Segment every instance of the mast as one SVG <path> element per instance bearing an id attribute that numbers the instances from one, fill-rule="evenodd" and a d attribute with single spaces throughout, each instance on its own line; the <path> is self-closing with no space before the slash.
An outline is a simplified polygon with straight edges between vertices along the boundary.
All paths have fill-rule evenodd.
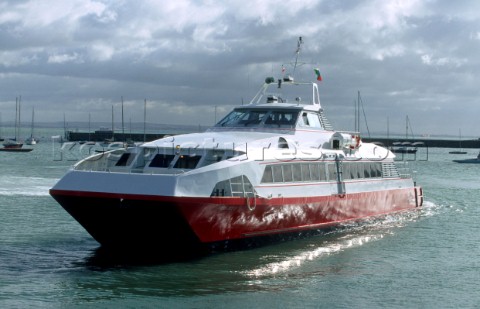
<path id="1" fill-rule="evenodd" d="M 114 138 L 114 107 L 112 104 L 112 141 L 116 140 Z"/>
<path id="2" fill-rule="evenodd" d="M 146 98 L 144 101 L 144 131 L 143 129 L 144 133 L 143 139 L 144 143 L 146 142 Z"/>
<path id="3" fill-rule="evenodd" d="M 64 112 L 63 115 L 63 119 L 64 135 L 64 139 L 67 140 L 67 132 L 66 121 L 66 117 Z"/>
<path id="4" fill-rule="evenodd" d="M 358 91 L 358 95 L 359 107 L 360 110 L 360 105 L 361 103 L 362 112 L 364 117 L 365 125 L 367 132 L 369 137 L 371 137 L 368 125 L 368 120 L 367 122 L 366 114 L 364 109 L 363 100 L 362 100 L 360 95 L 360 91 Z M 359 122 L 359 134 L 360 132 L 360 120 Z M 360 113 L 359 116 L 360 118 Z"/>
<path id="5" fill-rule="evenodd" d="M 357 100 L 354 100 L 354 131 L 357 132 L 358 132 L 357 127 L 358 129 L 357 118 Z"/>
<path id="6" fill-rule="evenodd" d="M 122 102 L 121 108 L 122 124 L 122 135 L 124 143 L 126 141 L 124 129 L 124 108 L 123 95 L 121 98 L 121 104 Z"/>
<path id="7" fill-rule="evenodd" d="M 34 127 L 34 107 L 32 107 L 32 115 L 31 130 L 31 134 L 30 136 L 33 141 Z"/>
<path id="8" fill-rule="evenodd" d="M 389 135 L 389 118 L 387 115 L 387 145 L 388 147 L 390 142 Z"/>
<path id="9" fill-rule="evenodd" d="M 406 140 L 408 140 L 408 127 L 409 119 L 407 114 L 406 119 Z"/>
<path id="10" fill-rule="evenodd" d="M 89 113 L 89 119 L 88 134 L 88 140 L 90 143 L 91 139 L 91 113 Z"/>
<path id="11" fill-rule="evenodd" d="M 298 59 L 301 48 L 302 43 L 303 45 L 303 41 L 302 37 L 299 37 L 297 42 L 297 46 L 296 55 L 294 66 L 292 75 L 295 76 L 295 71 L 298 63 Z"/>
<path id="12" fill-rule="evenodd" d="M 18 118 L 18 97 L 16 97 L 16 106 L 15 119 L 14 136 L 16 142 L 17 140 L 17 134 L 18 122 L 17 124 Z"/>
<path id="13" fill-rule="evenodd" d="M 21 119 L 21 96 L 19 96 L 18 111 L 18 139 L 20 139 L 20 135 Z M 17 139 L 17 136 L 16 137 Z"/>
<path id="14" fill-rule="evenodd" d="M 356 109 L 357 115 L 356 113 L 357 122 L 356 120 L 357 126 L 356 130 L 359 134 L 360 132 L 360 92 L 361 91 L 357 90 L 357 105 Z"/>
<path id="15" fill-rule="evenodd" d="M 461 130 L 459 127 L 459 144 L 461 151 L 462 149 L 462 139 Z M 1 118 L 0 121 L 1 123 Z"/>
<path id="16" fill-rule="evenodd" d="M 412 127 L 410 123 L 408 115 L 406 117 L 406 139 L 408 139 L 408 135 L 410 131 L 411 137 L 412 139 L 416 138 L 414 137 L 414 133 L 412 129 Z"/>

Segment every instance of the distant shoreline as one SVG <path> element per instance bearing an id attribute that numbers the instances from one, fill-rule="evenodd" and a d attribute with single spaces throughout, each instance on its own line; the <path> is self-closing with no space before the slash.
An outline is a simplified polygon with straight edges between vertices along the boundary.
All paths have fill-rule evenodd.
<path id="1" fill-rule="evenodd" d="M 122 134 L 117 132 L 107 131 L 81 132 L 67 131 L 65 136 L 66 140 L 75 142 L 78 141 L 103 141 L 107 139 L 118 141 L 132 140 L 133 141 L 144 141 L 144 134 L 145 136 L 145 141 L 150 141 L 161 138 L 168 135 L 174 135 L 182 133 L 188 133 L 188 131 L 180 132 L 172 130 L 155 133 L 138 133 L 140 132 Z M 480 148 L 480 139 L 462 139 L 460 145 L 460 140 L 456 139 L 437 138 L 405 139 L 394 137 L 396 138 L 385 138 L 379 137 L 365 138 L 365 137 L 361 139 L 366 142 L 372 142 L 384 145 L 385 146 L 391 146 L 395 142 L 406 142 L 415 143 L 414 146 L 421 147 L 457 148 Z M 190 131 L 194 133 L 199 131 Z"/>

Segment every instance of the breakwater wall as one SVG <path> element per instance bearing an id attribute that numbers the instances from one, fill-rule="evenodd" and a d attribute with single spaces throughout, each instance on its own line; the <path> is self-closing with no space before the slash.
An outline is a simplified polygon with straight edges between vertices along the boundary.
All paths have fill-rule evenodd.
<path id="1" fill-rule="evenodd" d="M 69 141 L 89 141 L 102 142 L 106 140 L 123 141 L 131 140 L 136 142 L 151 141 L 170 135 L 175 135 L 175 133 L 125 133 L 125 134 L 108 131 L 80 132 L 67 131 L 65 138 Z M 468 139 L 462 140 L 434 138 L 412 139 L 384 138 L 374 138 L 362 137 L 362 140 L 366 142 L 371 142 L 380 143 L 386 146 L 392 146 L 392 143 L 397 142 L 424 143 L 416 145 L 420 147 L 459 148 L 475 148 L 480 149 L 480 139 Z"/>
<path id="2" fill-rule="evenodd" d="M 459 140 L 451 139 L 435 139 L 431 138 L 417 139 L 409 139 L 387 138 L 368 138 L 362 137 L 362 141 L 380 143 L 386 146 L 391 146 L 395 142 L 404 142 L 417 143 L 416 146 L 420 147 L 424 147 L 453 148 L 480 148 L 480 140 L 478 139 Z"/>
<path id="3" fill-rule="evenodd" d="M 162 138 L 168 135 L 174 135 L 176 134 L 162 133 L 124 133 L 126 134 L 118 133 L 114 133 L 106 131 L 84 132 L 80 132 L 66 131 L 65 134 L 65 139 L 72 142 L 85 141 L 102 142 L 106 140 L 117 141 L 128 141 L 130 140 L 136 142 L 147 142 Z"/>

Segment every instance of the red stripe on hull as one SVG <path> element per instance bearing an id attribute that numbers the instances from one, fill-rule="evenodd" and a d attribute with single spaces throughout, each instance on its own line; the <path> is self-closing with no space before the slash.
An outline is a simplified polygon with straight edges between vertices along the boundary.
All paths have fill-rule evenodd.
<path id="1" fill-rule="evenodd" d="M 181 246 L 192 246 L 229 240 L 234 240 L 307 230 L 319 229 L 352 220 L 415 208 L 422 205 L 421 188 L 401 189 L 331 196 L 284 198 L 256 198 L 220 197 L 198 198 L 115 194 L 92 192 L 50 190 L 51 195 L 99 242 L 104 245 L 125 246 L 136 245 Z"/>

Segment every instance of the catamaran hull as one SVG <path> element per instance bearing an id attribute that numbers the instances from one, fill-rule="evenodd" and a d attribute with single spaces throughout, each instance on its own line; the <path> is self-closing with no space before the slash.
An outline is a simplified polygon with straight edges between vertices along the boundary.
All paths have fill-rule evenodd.
<path id="1" fill-rule="evenodd" d="M 65 210 L 74 218 L 101 244 L 108 247 L 120 247 L 169 248 L 175 250 L 199 250 L 214 246 L 218 248 L 218 244 L 237 243 L 242 240 L 251 241 L 257 238 L 296 233 L 304 231 L 326 229 L 346 222 L 415 208 L 422 205 L 423 201 L 421 187 L 340 195 L 309 197 L 274 198 L 268 199 L 264 198 L 216 197 L 203 198 L 113 194 L 105 193 L 56 190 L 52 189 L 50 193 Z"/>

